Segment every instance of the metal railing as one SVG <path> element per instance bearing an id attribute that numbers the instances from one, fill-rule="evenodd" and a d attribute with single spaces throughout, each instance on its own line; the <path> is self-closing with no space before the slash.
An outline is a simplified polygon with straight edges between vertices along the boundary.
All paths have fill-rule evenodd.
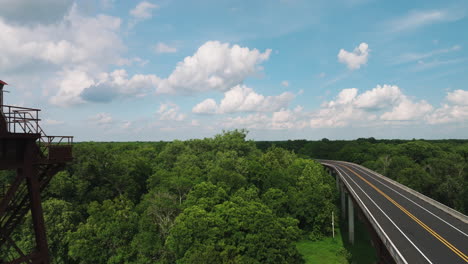
<path id="1" fill-rule="evenodd" d="M 73 143 L 73 136 L 48 136 L 43 130 L 39 124 L 40 119 L 39 118 L 39 113 L 40 109 L 22 107 L 6 105 L 1 106 L 3 116 L 5 120 L 8 133 L 41 134 L 38 140 L 38 144 L 44 156 L 48 157 L 50 146 L 71 146 Z"/>
<path id="2" fill-rule="evenodd" d="M 8 132 L 11 133 L 43 134 L 40 132 L 43 132 L 39 125 L 39 113 L 40 109 L 29 108 L 14 106 L 6 105 L 2 105 L 2 112 L 6 122 Z"/>

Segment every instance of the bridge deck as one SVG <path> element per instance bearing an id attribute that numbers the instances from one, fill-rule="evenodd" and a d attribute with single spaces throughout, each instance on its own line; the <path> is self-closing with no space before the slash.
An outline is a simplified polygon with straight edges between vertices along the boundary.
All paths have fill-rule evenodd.
<path id="1" fill-rule="evenodd" d="M 395 250 L 400 256 L 401 263 L 468 263 L 468 223 L 436 207 L 432 204 L 411 193 L 397 185 L 383 179 L 374 172 L 356 164 L 334 161 L 320 161 L 325 165 L 332 167 L 338 172 L 342 181 L 350 188 L 349 192 L 355 200 L 361 200 L 375 220 L 369 220 L 377 222 L 393 245 Z"/>

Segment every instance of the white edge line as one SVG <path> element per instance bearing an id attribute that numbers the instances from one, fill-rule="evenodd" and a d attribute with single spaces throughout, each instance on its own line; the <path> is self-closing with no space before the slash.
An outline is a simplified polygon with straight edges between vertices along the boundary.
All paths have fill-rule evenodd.
<path id="1" fill-rule="evenodd" d="M 378 222 L 364 203 L 351 186 L 348 182 L 343 176 L 342 174 L 336 166 L 331 164 L 326 163 L 327 165 L 332 166 L 334 167 L 336 171 L 340 174 L 342 179 L 345 181 L 348 186 L 348 187 L 355 195 L 357 199 L 359 199 L 360 202 L 371 217 L 380 230 L 384 235 L 386 239 L 390 242 L 391 246 L 392 246 L 403 261 L 404 263 L 408 264 L 408 263 L 401 253 L 397 248 L 392 241 L 385 232 Z"/>
<path id="2" fill-rule="evenodd" d="M 468 235 L 451 224 L 447 222 L 438 216 L 431 212 L 427 209 L 423 207 L 406 196 L 402 194 L 396 190 L 382 182 L 378 179 L 372 175 L 373 174 L 361 168 L 356 166 L 359 169 L 363 172 L 371 177 L 383 185 L 395 192 L 401 196 L 405 198 L 416 205 L 429 213 L 440 220 L 453 228 L 462 234 L 468 237 Z"/>
<path id="3" fill-rule="evenodd" d="M 382 175 L 377 172 L 373 171 L 373 173 L 382 179 L 412 194 L 422 200 L 426 202 L 439 209 L 445 213 L 463 222 L 468 224 L 468 216 L 467 216 L 460 212 L 452 208 L 433 199 L 410 188 L 394 180 Z M 338 161 L 346 164 L 356 165 L 361 167 L 367 170 L 369 170 L 369 169 L 361 165 L 349 162 L 342 161 Z"/>
<path id="4" fill-rule="evenodd" d="M 432 264 L 432 263 L 427 257 L 407 236 L 394 222 L 375 202 L 372 198 L 369 197 L 369 196 L 350 176 L 345 173 L 349 178 L 352 182 L 353 181 L 356 185 L 368 198 L 387 218 L 400 232 L 416 249 L 428 262 Z M 390 239 L 387 237 L 394 247 L 396 248 Z M 397 249 L 397 251 L 400 255 L 401 256 L 400 252 Z M 345 181 L 344 177 L 343 178 Z"/>

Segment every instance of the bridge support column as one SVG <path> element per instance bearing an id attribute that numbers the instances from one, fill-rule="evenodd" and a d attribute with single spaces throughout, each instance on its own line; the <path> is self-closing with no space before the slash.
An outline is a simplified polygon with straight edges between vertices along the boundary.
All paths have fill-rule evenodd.
<path id="1" fill-rule="evenodd" d="M 336 179 L 336 186 L 337 190 L 341 191 L 340 188 L 340 183 L 339 174 L 337 173 L 332 173 L 335 175 Z"/>
<path id="2" fill-rule="evenodd" d="M 354 244 L 354 208 L 352 199 L 349 196 L 348 199 L 348 228 L 349 240 L 350 244 Z"/>
<path id="3" fill-rule="evenodd" d="M 341 216 L 342 220 L 344 220 L 346 215 L 346 206 L 345 202 L 346 194 L 343 186 L 341 184 L 340 187 L 341 191 L 340 189 L 341 203 Z"/>

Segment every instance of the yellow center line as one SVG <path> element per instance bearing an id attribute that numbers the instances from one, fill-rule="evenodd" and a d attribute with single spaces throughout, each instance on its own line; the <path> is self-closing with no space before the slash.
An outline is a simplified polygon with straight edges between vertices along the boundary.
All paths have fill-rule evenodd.
<path id="1" fill-rule="evenodd" d="M 346 165 L 342 165 L 361 179 L 374 189 L 401 210 L 412 219 L 427 231 L 441 242 L 460 257 L 466 262 L 468 262 L 468 256 L 466 255 L 450 243 L 444 238 L 436 232 L 429 227 L 415 216 L 412 214 L 402 206 L 391 198 L 386 194 L 378 188 Z"/>

